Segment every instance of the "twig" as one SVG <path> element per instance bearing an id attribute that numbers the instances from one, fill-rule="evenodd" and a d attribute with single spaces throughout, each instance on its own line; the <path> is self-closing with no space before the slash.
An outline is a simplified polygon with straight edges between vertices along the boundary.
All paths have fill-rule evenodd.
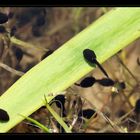
<path id="1" fill-rule="evenodd" d="M 134 108 L 127 113 L 121 117 L 121 118 L 114 122 L 115 125 L 119 125 L 123 119 L 125 119 L 128 115 L 134 111 Z M 107 126 L 98 132 L 101 133 L 102 133 L 110 127 L 110 126 L 111 125 Z"/>
<path id="2" fill-rule="evenodd" d="M 23 72 L 16 70 L 12 68 L 7 65 L 0 62 L 0 67 L 1 67 L 10 72 L 14 74 L 19 76 L 23 76 L 25 74 Z"/>
<path id="3" fill-rule="evenodd" d="M 133 74 L 123 62 L 117 54 L 116 55 L 116 56 L 119 61 L 122 65 L 128 72 L 133 78 L 136 82 L 137 84 L 138 81 L 134 75 Z"/>
<path id="4" fill-rule="evenodd" d="M 35 46 L 29 43 L 27 43 L 14 37 L 11 37 L 11 42 L 18 45 L 28 48 L 32 48 L 41 50 L 42 51 L 48 51 L 48 49 L 41 47 Z"/>
<path id="5" fill-rule="evenodd" d="M 86 98 L 84 98 L 81 94 L 81 97 L 87 101 L 91 107 L 95 108 L 97 114 L 98 114 L 103 118 L 104 118 L 107 123 L 108 121 L 109 126 L 111 126 L 114 131 L 117 132 L 121 133 L 125 131 L 124 130 L 120 128 L 117 124 L 112 121 L 103 113 L 98 109 Z"/>
<path id="6" fill-rule="evenodd" d="M 121 95 L 123 96 L 126 102 L 127 102 L 131 109 L 133 109 L 133 107 L 130 101 L 129 100 L 128 95 L 127 97 L 123 91 L 121 92 L 122 94 Z"/>

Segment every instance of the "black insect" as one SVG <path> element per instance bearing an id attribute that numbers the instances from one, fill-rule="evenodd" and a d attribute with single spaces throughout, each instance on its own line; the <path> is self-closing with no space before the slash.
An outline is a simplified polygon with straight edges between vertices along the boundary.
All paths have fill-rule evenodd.
<path id="1" fill-rule="evenodd" d="M 6 122 L 9 121 L 9 116 L 7 112 L 5 110 L 1 109 L 0 110 L 0 121 Z"/>
<path id="2" fill-rule="evenodd" d="M 63 95 L 57 95 L 54 99 L 54 100 L 59 101 L 62 103 L 60 104 L 59 102 L 56 102 L 57 107 L 60 108 L 61 108 L 61 104 L 64 106 L 65 102 L 65 96 Z"/>
<path id="3" fill-rule="evenodd" d="M 8 20 L 8 16 L 5 14 L 0 12 L 0 24 L 6 23 Z"/>
<path id="4" fill-rule="evenodd" d="M 120 82 L 116 81 L 112 89 L 112 92 L 115 93 L 119 93 L 119 92 L 124 90 L 126 87 L 125 82 Z"/>
<path id="5" fill-rule="evenodd" d="M 95 77 L 89 76 L 91 77 L 86 77 L 86 78 L 82 80 L 80 84 L 75 83 L 75 85 L 85 88 L 86 88 L 90 87 L 94 85 L 95 82 L 96 84 L 96 82 L 103 86 L 112 86 L 116 83 L 111 79 L 109 78 L 97 79 L 93 78 Z M 122 86 L 124 86 L 123 84 Z"/>
<path id="6" fill-rule="evenodd" d="M 79 117 L 83 117 L 87 119 L 90 119 L 94 114 L 95 113 L 97 112 L 95 110 L 89 109 L 84 109 L 86 110 L 81 110 L 78 115 Z M 94 116 L 96 117 L 97 115 L 97 114 Z"/>
<path id="7" fill-rule="evenodd" d="M 0 26 L 0 33 L 6 33 L 7 32 L 5 27 L 1 25 Z"/>
<path id="8" fill-rule="evenodd" d="M 16 26 L 13 26 L 11 29 L 10 33 L 10 37 L 14 36 L 17 30 Z"/>
<path id="9" fill-rule="evenodd" d="M 44 25 L 46 21 L 44 17 L 43 16 L 39 16 L 36 20 L 36 21 L 32 26 L 32 34 L 36 37 L 40 37 L 42 34 L 43 33 L 42 30 L 41 26 L 43 26 Z"/>
<path id="10" fill-rule="evenodd" d="M 96 64 L 104 74 L 106 77 L 109 77 L 105 70 L 103 68 L 97 60 L 96 57 L 96 55 L 93 50 L 87 49 L 86 48 L 83 52 L 83 55 L 86 60 L 87 60 L 90 65 L 92 64 Z"/>
<path id="11" fill-rule="evenodd" d="M 80 84 L 75 83 L 75 85 L 85 88 L 87 88 L 93 86 L 93 85 L 96 81 L 97 80 L 93 77 L 86 77 L 86 78 L 82 80 Z"/>
<path id="12" fill-rule="evenodd" d="M 126 86 L 124 82 L 120 82 L 119 84 L 121 89 L 125 89 L 126 87 Z"/>
<path id="13" fill-rule="evenodd" d="M 96 55 L 95 55 L 94 51 L 93 51 L 89 49 L 85 49 L 83 52 L 84 58 L 91 63 L 94 63 L 97 61 L 94 59 L 96 59 Z M 95 62 L 94 62 L 94 61 L 95 61 Z"/>
<path id="14" fill-rule="evenodd" d="M 38 16 L 35 22 L 34 26 L 37 27 L 43 26 L 45 23 L 46 22 L 45 17 L 44 15 L 39 15 L 41 16 Z"/>
<path id="15" fill-rule="evenodd" d="M 66 100 L 64 95 L 57 95 L 52 101 L 50 105 L 55 102 L 57 107 L 61 109 L 62 109 L 62 117 L 65 117 L 66 116 L 65 111 L 65 102 Z"/>
<path id="16" fill-rule="evenodd" d="M 140 100 L 139 98 L 136 102 L 134 111 L 136 114 L 140 114 Z"/>
<path id="17" fill-rule="evenodd" d="M 96 80 L 96 83 L 97 81 L 100 85 L 105 86 L 113 86 L 115 84 L 113 80 L 109 78 L 102 78 L 104 79 Z"/>
<path id="18" fill-rule="evenodd" d="M 31 12 L 29 11 L 31 10 L 27 10 L 25 11 L 23 10 L 22 12 L 15 15 L 15 16 L 17 23 L 16 22 L 17 26 L 18 27 L 20 28 L 27 24 L 31 21 L 33 17 L 33 13 Z"/>
<path id="19" fill-rule="evenodd" d="M 14 54 L 15 54 L 16 58 L 18 61 L 19 63 L 22 59 L 23 57 L 23 51 L 19 48 L 15 46 L 12 46 Z"/>
<path id="20" fill-rule="evenodd" d="M 42 61 L 44 59 L 53 53 L 55 51 L 52 50 L 50 50 L 46 52 L 41 58 Z"/>

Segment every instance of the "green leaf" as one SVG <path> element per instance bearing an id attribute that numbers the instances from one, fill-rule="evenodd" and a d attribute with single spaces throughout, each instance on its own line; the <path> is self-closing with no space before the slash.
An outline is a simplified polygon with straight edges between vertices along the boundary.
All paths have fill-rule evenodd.
<path id="1" fill-rule="evenodd" d="M 19 114 L 26 116 L 28 116 L 41 107 L 44 103 L 44 94 L 49 102 L 53 97 L 47 94 L 53 93 L 57 93 L 63 91 L 92 70 L 94 69 L 88 65 L 85 61 L 82 53 L 84 49 L 88 48 L 94 50 L 97 56 L 97 60 L 102 63 L 121 49 L 125 47 L 130 43 L 135 40 L 140 36 L 140 8 L 115 8 L 100 18 L 84 30 L 60 47 L 60 48 L 47 58 L 34 67 L 29 71 L 14 84 L 0 97 L 0 108 L 5 109 L 8 113 L 10 117 L 10 121 L 6 123 L 0 123 L 0 132 L 6 132 L 12 128 L 24 119 Z"/>

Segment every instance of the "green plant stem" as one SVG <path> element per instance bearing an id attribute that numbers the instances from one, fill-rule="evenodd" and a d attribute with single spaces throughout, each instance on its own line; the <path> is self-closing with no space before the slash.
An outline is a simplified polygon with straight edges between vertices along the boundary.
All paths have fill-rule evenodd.
<path id="1" fill-rule="evenodd" d="M 45 132 L 50 133 L 52 132 L 46 127 L 37 121 L 29 117 L 28 117 L 21 115 L 22 117 L 35 124 L 41 129 Z"/>
<path id="2" fill-rule="evenodd" d="M 46 103 L 46 107 L 50 112 L 53 116 L 64 129 L 67 133 L 71 133 L 71 131 L 69 127 L 67 125 L 62 119 L 50 106 L 47 102 L 47 101 L 45 96 Z"/>

